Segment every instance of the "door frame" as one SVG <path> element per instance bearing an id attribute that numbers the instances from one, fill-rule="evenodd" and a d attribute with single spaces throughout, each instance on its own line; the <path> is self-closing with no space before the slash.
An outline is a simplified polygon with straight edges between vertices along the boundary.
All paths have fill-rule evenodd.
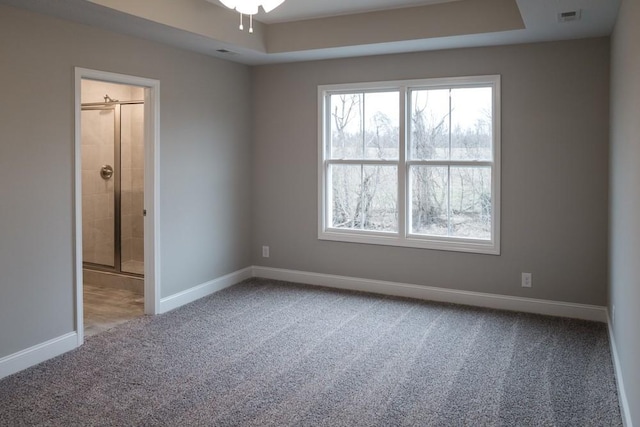
<path id="1" fill-rule="evenodd" d="M 144 314 L 154 315 L 160 312 L 160 212 L 159 193 L 160 171 L 160 80 L 145 78 L 84 68 L 74 67 L 74 115 L 75 119 L 74 166 L 74 190 L 73 205 L 74 219 L 74 288 L 76 308 L 75 313 L 75 325 L 79 346 L 84 343 L 83 302 L 82 217 L 82 190 L 81 123 L 81 81 L 85 79 L 143 87 L 145 107 L 144 114 L 144 128 L 145 132 L 144 151 L 145 166 L 144 171 L 144 208 L 147 212 L 144 221 Z"/>

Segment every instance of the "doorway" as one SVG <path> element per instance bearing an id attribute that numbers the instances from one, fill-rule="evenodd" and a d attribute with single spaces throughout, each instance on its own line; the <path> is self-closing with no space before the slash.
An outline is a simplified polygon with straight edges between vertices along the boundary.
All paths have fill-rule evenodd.
<path id="1" fill-rule="evenodd" d="M 79 346 L 83 343 L 85 335 L 92 335 L 144 314 L 156 314 L 160 305 L 157 279 L 158 259 L 157 245 L 158 189 L 158 153 L 159 81 L 86 69 L 76 68 L 75 209 L 76 287 L 76 329 Z"/>
<path id="2" fill-rule="evenodd" d="M 83 268 L 142 277 L 144 273 L 144 102 L 143 88 L 83 79 L 82 84 L 81 137 L 83 185 Z M 99 97 L 105 100 L 96 101 Z"/>
<path id="3" fill-rule="evenodd" d="M 93 335 L 144 314 L 144 107 L 144 89 L 141 87 L 83 79 L 81 83 L 81 108 L 82 196 L 83 288 L 85 336 Z"/>

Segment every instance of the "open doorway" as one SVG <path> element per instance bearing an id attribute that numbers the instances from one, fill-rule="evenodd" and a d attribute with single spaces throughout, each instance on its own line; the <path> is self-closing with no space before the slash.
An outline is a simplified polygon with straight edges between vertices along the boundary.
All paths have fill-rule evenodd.
<path id="1" fill-rule="evenodd" d="M 158 99 L 159 81 L 77 68 L 76 73 L 76 189 L 75 193 L 76 231 L 76 320 L 79 346 L 86 336 L 93 335 L 144 314 L 156 314 L 159 304 L 159 296 L 156 270 L 158 266 L 156 244 L 158 237 L 156 227 L 158 214 L 157 197 Z"/>
<path id="2" fill-rule="evenodd" d="M 82 214 L 84 329 L 85 337 L 99 333 L 144 314 L 144 92 L 143 87 L 83 79 L 81 85 Z"/>

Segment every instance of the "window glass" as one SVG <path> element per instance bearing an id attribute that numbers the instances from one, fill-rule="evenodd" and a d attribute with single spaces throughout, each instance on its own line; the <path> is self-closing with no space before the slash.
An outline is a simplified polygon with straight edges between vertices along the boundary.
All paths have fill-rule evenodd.
<path id="1" fill-rule="evenodd" d="M 332 240 L 499 254 L 499 124 L 499 76 L 486 76 L 399 82 L 382 82 L 379 87 L 371 83 L 320 87 L 323 107 L 320 126 L 319 203 L 319 238 Z"/>

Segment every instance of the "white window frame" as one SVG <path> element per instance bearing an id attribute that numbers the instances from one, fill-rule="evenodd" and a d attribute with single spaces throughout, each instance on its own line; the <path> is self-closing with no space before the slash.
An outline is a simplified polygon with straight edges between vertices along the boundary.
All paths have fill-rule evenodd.
<path id="1" fill-rule="evenodd" d="M 452 251 L 500 255 L 500 192 L 501 138 L 500 75 L 461 77 L 327 85 L 318 86 L 318 239 L 324 240 Z M 493 91 L 493 159 L 489 161 L 469 161 L 447 160 L 446 164 L 453 166 L 491 166 L 492 210 L 491 238 L 487 240 L 444 236 L 423 235 L 410 233 L 410 210 L 409 165 L 443 164 L 442 161 L 409 160 L 407 156 L 409 140 L 409 119 L 406 113 L 409 109 L 409 91 L 417 89 L 460 88 L 466 87 L 491 87 Z M 333 94 L 357 92 L 383 91 L 386 90 L 399 91 L 400 128 L 399 133 L 399 160 L 365 160 L 359 159 L 353 162 L 328 158 L 330 146 L 330 115 L 328 99 Z M 398 164 L 398 232 L 386 232 L 333 228 L 328 224 L 330 203 L 329 169 L 329 165 L 342 163 L 373 164 Z"/>

